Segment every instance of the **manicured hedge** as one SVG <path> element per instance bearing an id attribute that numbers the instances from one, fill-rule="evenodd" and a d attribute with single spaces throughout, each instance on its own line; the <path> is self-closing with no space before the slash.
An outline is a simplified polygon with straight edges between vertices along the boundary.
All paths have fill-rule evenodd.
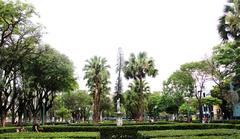
<path id="1" fill-rule="evenodd" d="M 76 132 L 83 131 L 100 132 L 101 139 L 102 138 L 106 139 L 123 138 L 133 138 L 133 139 L 137 137 L 137 132 L 140 131 L 160 130 L 188 130 L 207 129 L 238 129 L 239 126 L 231 124 L 191 124 L 183 123 L 179 123 L 177 124 L 155 125 L 130 125 L 118 127 L 116 126 L 43 126 L 44 132 Z"/>
<path id="2" fill-rule="evenodd" d="M 166 139 L 238 139 L 240 138 L 240 135 L 234 135 L 230 136 L 188 136 L 174 137 L 166 137 Z M 164 137 L 160 137 L 158 138 L 150 138 L 153 139 L 165 139 Z"/>
<path id="3" fill-rule="evenodd" d="M 209 122 L 214 123 L 222 123 L 235 124 L 240 124 L 240 120 L 213 120 Z"/>
<path id="4" fill-rule="evenodd" d="M 13 138 L 77 138 L 94 139 L 99 139 L 100 137 L 98 132 L 54 132 L 50 133 L 38 132 L 21 132 L 19 133 L 8 133 L 0 134 L 0 138 L 10 138 L 8 139 Z"/>
<path id="5" fill-rule="evenodd" d="M 203 129 L 205 130 L 201 129 L 203 130 L 164 130 L 146 131 L 139 131 L 138 134 L 143 137 L 148 138 L 165 137 L 173 137 L 190 136 L 226 136 L 239 135 L 240 133 L 240 131 L 236 129 Z"/>
<path id="6" fill-rule="evenodd" d="M 5 128 L 0 128 L 0 134 L 5 133 L 9 133 L 16 132 L 16 128 L 18 127 L 3 127 Z M 25 127 L 24 128 L 28 131 L 32 131 L 32 126 L 27 126 Z"/>
<path id="7" fill-rule="evenodd" d="M 240 125 L 226 124 L 200 124 L 194 123 L 190 124 L 186 123 L 179 123 L 177 124 L 156 125 L 128 125 L 119 127 L 115 126 L 64 126 L 60 125 L 52 126 L 43 126 L 44 132 L 68 132 L 87 131 L 103 131 L 110 130 L 108 131 L 123 130 L 140 130 L 144 131 L 153 130 L 174 130 L 193 129 L 219 129 L 223 128 L 228 129 L 240 129 Z"/>
<path id="8" fill-rule="evenodd" d="M 138 130 L 139 131 L 162 130 L 188 130 L 207 129 L 240 129 L 240 125 L 234 124 L 220 124 L 222 123 L 207 124 L 191 123 L 193 124 L 185 123 L 178 123 L 176 124 L 163 124 L 143 125 L 127 125 L 119 127 L 115 126 L 106 126 L 108 125 L 102 126 L 81 126 L 55 125 L 47 125 L 43 126 L 43 132 L 78 132 L 82 131 L 89 132 L 100 132 L 101 137 L 105 139 L 112 138 L 123 138 L 121 137 L 130 138 L 136 138 Z M 0 128 L 0 133 L 15 132 L 16 132 L 16 127 L 9 127 L 5 128 Z M 29 127 L 24 127 L 29 131 L 31 131 L 32 127 L 31 126 Z"/>
<path id="9" fill-rule="evenodd" d="M 122 124 L 127 126 L 128 125 L 158 125 L 169 124 L 173 124 L 174 122 L 163 121 L 159 121 L 157 122 L 150 123 L 148 122 L 139 123 L 133 122 L 125 122 Z M 68 126 L 116 126 L 116 123 L 114 122 L 110 123 L 101 123 L 97 124 L 89 123 L 76 123 L 68 124 Z"/>

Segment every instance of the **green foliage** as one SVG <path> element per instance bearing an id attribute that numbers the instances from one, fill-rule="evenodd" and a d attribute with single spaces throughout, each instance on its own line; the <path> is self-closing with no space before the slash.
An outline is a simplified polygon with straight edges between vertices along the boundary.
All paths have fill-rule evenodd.
<path id="1" fill-rule="evenodd" d="M 124 75 L 126 79 L 133 79 L 134 81 L 135 82 L 130 85 L 131 91 L 132 93 L 136 93 L 131 95 L 136 97 L 135 98 L 136 102 L 131 103 L 136 106 L 134 107 L 138 107 L 138 108 L 135 114 L 133 115 L 136 120 L 143 121 L 144 119 L 143 113 L 146 105 L 145 104 L 145 97 L 144 92 L 147 92 L 146 82 L 144 80 L 147 76 L 154 77 L 158 74 L 158 70 L 155 68 L 155 64 L 153 59 L 152 58 L 148 58 L 147 53 L 143 52 L 141 52 L 136 56 L 132 53 L 128 61 L 125 61 L 125 64 L 123 68 Z"/>
<path id="2" fill-rule="evenodd" d="M 233 124 L 240 124 L 240 120 L 212 120 L 209 122 L 214 123 L 220 123 Z"/>
<path id="3" fill-rule="evenodd" d="M 34 132 L 22 132 L 18 133 L 8 133 L 0 134 L 0 138 L 83 138 L 94 139 L 99 138 L 99 133 L 95 132 L 58 132 L 46 133 L 42 132 L 38 133 Z"/>
<path id="4" fill-rule="evenodd" d="M 155 118 L 159 117 L 160 112 L 165 112 L 173 114 L 178 112 L 178 103 L 183 103 L 183 101 L 182 97 L 174 96 L 168 95 L 170 94 L 165 93 L 161 95 L 158 93 L 154 94 L 151 94 L 148 99 L 148 112 L 150 117 Z"/>
<path id="5" fill-rule="evenodd" d="M 161 138 L 168 137 L 184 137 L 191 136 L 189 137 L 198 136 L 228 136 L 240 133 L 238 130 L 234 129 L 209 129 L 205 130 L 204 129 L 200 130 L 166 130 L 160 131 L 162 130 L 152 131 L 141 131 L 137 133 L 146 138 L 150 138 L 163 137 Z"/>
<path id="6" fill-rule="evenodd" d="M 143 94 L 139 95 L 141 88 L 139 88 L 140 81 L 136 80 L 134 80 L 132 84 L 131 82 L 129 86 L 130 88 L 130 90 L 127 90 L 124 94 L 124 98 L 125 102 L 124 107 L 125 105 L 126 114 L 129 118 L 133 119 L 138 120 L 137 118 L 139 113 L 139 106 L 141 106 L 142 104 L 140 103 L 144 103 L 143 105 L 146 106 L 147 102 L 147 98 L 149 94 L 150 91 L 147 82 L 143 81 L 142 86 L 142 88 Z M 141 96 L 143 97 L 143 101 L 139 101 Z"/>
<path id="7" fill-rule="evenodd" d="M 61 119 L 69 120 L 71 112 L 70 114 L 70 112 L 67 108 L 63 107 L 60 107 L 60 109 L 56 110 L 56 116 L 63 118 Z"/>
<path id="8" fill-rule="evenodd" d="M 158 74 L 158 70 L 155 68 L 155 64 L 153 59 L 152 58 L 148 58 L 146 53 L 145 52 L 141 52 L 136 56 L 132 53 L 130 56 L 129 60 L 125 62 L 125 64 L 123 68 L 124 76 L 128 79 L 142 79 L 146 77 L 146 76 L 150 76 L 154 77 Z"/>
<path id="9" fill-rule="evenodd" d="M 189 97 L 193 95 L 194 89 L 195 80 L 192 78 L 191 74 L 185 71 L 178 70 L 176 71 L 170 75 L 170 77 L 166 80 L 168 81 L 164 81 L 163 85 L 164 89 L 163 87 L 164 92 L 166 92 L 171 95 L 179 94 L 183 96 L 184 97 Z"/>
<path id="10" fill-rule="evenodd" d="M 45 113 L 51 108 L 53 104 L 53 100 L 58 92 L 66 91 L 70 91 L 78 87 L 77 83 L 74 77 L 74 73 L 73 66 L 72 62 L 64 55 L 47 45 L 45 45 L 35 50 L 37 54 L 31 56 L 32 60 L 25 63 L 24 73 L 23 77 L 26 96 L 29 100 L 28 101 L 28 107 L 34 115 L 38 113 L 43 110 L 43 104 L 45 108 Z M 36 116 L 33 116 L 35 120 Z M 33 104 L 36 103 L 36 106 Z M 45 99 L 45 103 L 43 103 L 44 101 Z M 33 121 L 36 122 L 36 120 Z"/>
<path id="11" fill-rule="evenodd" d="M 210 105 L 221 105 L 222 104 L 222 100 L 220 100 L 220 99 L 209 96 L 205 97 L 202 99 L 203 104 Z"/>
<path id="12" fill-rule="evenodd" d="M 22 76 L 24 65 L 23 63 L 29 60 L 35 49 L 38 47 L 42 33 L 41 31 L 42 29 L 41 25 L 37 25 L 30 20 L 32 17 L 36 15 L 35 10 L 31 5 L 24 3 L 20 1 L 6 1 L 0 0 L 0 60 L 0 97 L 2 101 L 0 101 L 0 117 L 3 122 L 6 117 L 6 114 L 13 105 L 16 99 L 19 95 L 19 91 L 20 92 L 24 91 L 21 87 L 23 86 L 22 81 Z M 0 124 L 4 126 L 4 122 Z"/>
<path id="13" fill-rule="evenodd" d="M 196 106 L 194 106 L 190 104 L 189 104 L 186 102 L 182 104 L 179 108 L 179 112 L 182 114 L 191 114 L 189 115 L 194 114 L 197 112 Z"/>
<path id="14" fill-rule="evenodd" d="M 93 98 L 93 119 L 95 123 L 99 122 L 100 120 L 101 101 L 101 97 L 108 94 L 110 89 L 108 86 L 109 82 L 110 74 L 108 70 L 109 67 L 111 66 L 107 65 L 107 59 L 95 56 L 89 60 L 85 61 L 88 63 L 84 66 L 83 70 L 85 73 L 84 79 L 88 80 L 87 81 L 87 84 L 86 84 L 91 92 L 92 92 Z"/>
<path id="15" fill-rule="evenodd" d="M 239 4 L 240 6 L 240 1 L 238 0 L 229 0 L 227 5 L 225 5 L 223 17 L 222 15 L 219 19 L 218 31 L 220 35 L 220 37 L 224 40 L 222 41 L 232 40 L 230 39 L 239 40 L 240 38 L 240 34 L 239 36 L 240 30 L 240 24 L 239 24 L 240 19 L 239 17 L 240 13 Z"/>
<path id="16" fill-rule="evenodd" d="M 229 41 L 216 46 L 213 50 L 213 54 L 212 58 L 213 60 L 214 66 L 217 72 L 215 72 L 214 77 L 218 80 L 216 81 L 215 81 L 217 85 L 212 89 L 211 93 L 213 97 L 216 97 L 222 100 L 222 104 L 221 107 L 224 113 L 229 113 L 232 111 L 233 105 L 239 101 L 240 85 L 239 87 L 240 77 L 240 67 L 239 58 L 240 52 L 239 45 L 240 43 L 237 41 Z M 223 117 L 225 118 L 229 118 L 231 114 L 227 114 L 228 117 Z M 232 86 L 232 91 L 230 86 Z"/>

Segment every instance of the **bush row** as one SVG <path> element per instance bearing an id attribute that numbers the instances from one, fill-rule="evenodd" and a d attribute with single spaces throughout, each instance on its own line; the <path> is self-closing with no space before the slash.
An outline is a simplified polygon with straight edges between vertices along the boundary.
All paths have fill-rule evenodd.
<path id="1" fill-rule="evenodd" d="M 8 133 L 0 134 L 0 138 L 64 138 L 62 137 L 67 138 L 79 138 L 92 139 L 96 139 L 100 138 L 100 136 L 98 132 L 61 132 L 53 133 L 55 132 L 50 133 L 38 132 L 40 133 L 34 132 L 22 132 L 18 133 Z"/>
<path id="2" fill-rule="evenodd" d="M 229 136 L 233 135 L 240 134 L 240 131 L 236 129 L 209 129 L 205 130 L 204 129 L 200 130 L 164 130 L 146 131 L 139 131 L 138 134 L 143 137 L 148 138 L 165 137 L 173 137 L 190 136 Z"/>
<path id="3" fill-rule="evenodd" d="M 131 121 L 125 121 L 124 120 L 123 125 L 156 125 L 169 124 L 173 124 L 174 122 L 163 121 L 153 122 L 154 123 L 147 122 L 139 123 Z M 106 122 L 96 124 L 90 123 L 76 123 L 68 124 L 68 126 L 116 126 L 116 122 L 115 121 L 113 122 L 108 122 L 104 123 Z"/>
<path id="4" fill-rule="evenodd" d="M 194 123 L 190 124 L 184 123 L 177 123 L 179 124 L 175 124 L 157 125 L 128 125 L 119 127 L 115 126 L 64 126 L 60 125 L 52 126 L 43 126 L 44 131 L 47 132 L 63 132 L 90 131 L 103 131 L 107 130 L 111 131 L 116 130 L 139 130 L 143 131 L 156 130 L 172 130 L 191 129 L 219 129 L 223 128 L 228 129 L 240 129 L 240 125 L 226 124 L 200 124 Z"/>
<path id="5" fill-rule="evenodd" d="M 233 135 L 231 136 L 188 136 L 174 137 L 166 137 L 166 139 L 235 139 L 239 139 L 240 137 L 240 135 Z M 165 139 L 164 137 L 159 137 L 157 138 L 149 138 L 152 139 Z M 144 139 L 142 138 L 137 138 L 140 139 Z"/>
<path id="6" fill-rule="evenodd" d="M 0 134 L 5 133 L 11 133 L 16 132 L 16 127 L 6 127 L 4 128 L 0 128 Z M 32 126 L 25 126 L 24 128 L 28 131 L 32 131 Z"/>
<path id="7" fill-rule="evenodd" d="M 94 126 L 76 126 L 56 125 L 47 125 L 43 126 L 44 133 L 45 132 L 65 132 L 90 131 L 94 132 L 95 131 L 101 131 L 110 130 L 108 131 L 117 130 L 142 130 L 140 131 L 147 130 L 170 130 L 192 129 L 218 129 L 222 128 L 229 129 L 240 129 L 240 125 L 238 124 L 225 124 L 217 123 L 203 124 L 191 123 L 193 124 L 183 123 L 179 123 L 175 124 L 165 124 L 141 125 L 127 125 L 119 127 L 115 126 L 98 126 L 100 125 Z M 0 133 L 16 132 L 16 127 L 7 127 L 5 128 L 0 128 Z M 32 126 L 29 126 L 25 127 L 28 131 L 31 131 L 32 130 Z"/>
<path id="8" fill-rule="evenodd" d="M 222 123 L 235 124 L 240 124 L 240 120 L 212 120 L 211 123 Z"/>

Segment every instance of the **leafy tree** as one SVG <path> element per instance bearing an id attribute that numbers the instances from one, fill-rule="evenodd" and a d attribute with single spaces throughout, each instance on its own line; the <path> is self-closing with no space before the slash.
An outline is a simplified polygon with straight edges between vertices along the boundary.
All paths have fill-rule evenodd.
<path id="1" fill-rule="evenodd" d="M 80 117 L 82 120 L 83 121 L 87 120 L 89 116 L 90 111 L 92 103 L 92 97 L 86 92 L 88 91 L 83 90 L 79 90 L 78 93 L 78 98 L 79 98 L 78 100 L 79 104 L 78 102 L 80 109 L 80 115 L 81 115 Z"/>
<path id="2" fill-rule="evenodd" d="M 224 41 L 226 41 L 230 39 L 239 40 L 240 38 L 240 5 L 240 1 L 238 0 L 228 0 L 228 4 L 226 5 L 225 5 L 223 17 L 222 15 L 219 20 L 218 30 L 221 37 Z"/>
<path id="3" fill-rule="evenodd" d="M 1 125 L 5 126 L 6 115 L 10 108 L 12 108 L 14 113 L 15 106 L 16 106 L 15 102 L 17 97 L 20 90 L 21 78 L 21 73 L 22 63 L 28 59 L 30 55 L 34 52 L 34 48 L 39 44 L 41 36 L 41 31 L 42 27 L 39 25 L 33 23 L 30 19 L 36 14 L 35 9 L 31 6 L 25 3 L 18 1 L 15 2 L 11 1 L 6 1 L 0 0 L 0 99 L 0 111 Z"/>
<path id="4" fill-rule="evenodd" d="M 171 95 L 179 94 L 180 95 L 184 97 L 191 97 L 193 94 L 194 90 L 194 86 L 195 82 L 190 73 L 189 73 L 185 71 L 178 70 L 176 71 L 170 75 L 170 76 L 163 84 L 163 90 Z"/>
<path id="5" fill-rule="evenodd" d="M 221 105 L 222 104 L 222 100 L 219 99 L 214 97 L 208 96 L 209 97 L 204 97 L 202 100 L 203 104 L 210 105 L 208 106 L 213 105 Z"/>
<path id="6" fill-rule="evenodd" d="M 77 92 L 66 92 L 68 93 L 64 93 L 63 96 L 64 107 L 67 109 L 68 109 L 68 110 L 71 114 L 73 121 L 74 123 L 77 119 L 77 115 L 79 114 L 79 110 L 80 106 L 78 105 L 80 105 L 78 94 Z"/>
<path id="7" fill-rule="evenodd" d="M 100 110 L 102 114 L 102 117 L 109 116 L 113 116 L 113 110 L 112 112 L 113 108 L 114 110 L 112 100 L 110 99 L 108 95 L 104 95 L 101 97 L 101 101 Z"/>
<path id="8" fill-rule="evenodd" d="M 90 95 L 84 90 L 74 90 L 76 91 L 64 92 L 55 99 L 51 111 L 52 116 L 56 115 L 56 112 L 61 112 L 62 110 L 62 108 L 67 109 L 67 114 L 70 113 L 70 116 L 72 120 L 72 122 L 79 122 L 80 120 L 84 121 L 87 120 L 91 106 L 92 99 Z M 62 116 L 58 114 L 57 116 L 61 116 L 62 119 Z M 67 118 L 69 118 L 68 115 Z"/>
<path id="9" fill-rule="evenodd" d="M 154 77 L 158 74 L 158 70 L 155 67 L 154 61 L 152 58 L 148 58 L 147 54 L 145 52 L 141 52 L 136 56 L 133 54 L 131 54 L 129 60 L 125 62 L 125 64 L 123 68 L 124 76 L 128 79 L 133 79 L 136 85 L 138 90 L 134 92 L 137 93 L 138 108 L 138 112 L 135 119 L 136 119 L 139 121 L 143 121 L 144 119 L 144 97 L 144 78 L 145 80 L 146 76 L 150 76 Z"/>
<path id="10" fill-rule="evenodd" d="M 232 106 L 238 101 L 239 97 L 238 93 L 240 88 L 239 84 L 240 80 L 239 79 L 240 75 L 239 56 L 240 55 L 239 46 L 240 43 L 238 41 L 234 41 L 230 42 L 230 41 L 221 44 L 213 48 L 213 55 L 209 62 L 211 66 L 212 70 L 213 81 L 214 81 L 216 85 L 214 89 L 212 91 L 212 95 L 222 100 L 223 102 L 221 106 L 221 108 L 224 114 L 223 117 L 224 119 L 229 118 L 230 118 L 232 109 Z M 234 92 L 230 90 L 230 83 L 231 85 L 232 83 Z"/>
<path id="11" fill-rule="evenodd" d="M 180 106 L 179 111 L 181 114 L 187 114 L 185 115 L 189 114 L 189 115 L 193 114 L 197 112 L 197 108 L 192 104 L 190 104 L 186 102 L 184 103 Z"/>
<path id="12" fill-rule="evenodd" d="M 109 89 L 108 87 L 109 79 L 110 75 L 108 69 L 111 66 L 107 65 L 107 59 L 95 56 L 89 60 L 86 61 L 87 63 L 84 68 L 83 71 L 85 71 L 85 74 L 84 79 L 88 80 L 87 81 L 87 85 L 92 93 L 93 97 L 93 118 L 94 122 L 99 122 L 100 120 L 100 112 L 101 94 L 105 92 L 105 91 Z"/>
<path id="13" fill-rule="evenodd" d="M 36 55 L 32 57 L 32 61 L 27 62 L 24 70 L 24 81 L 26 85 L 29 89 L 28 90 L 28 96 L 29 100 L 28 105 L 30 108 L 34 118 L 34 123 L 36 123 L 37 114 L 41 111 L 43 111 L 43 106 L 45 109 L 44 113 L 45 113 L 52 107 L 53 101 L 56 95 L 56 93 L 75 89 L 77 86 L 77 84 L 73 74 L 73 65 L 71 61 L 64 55 L 59 53 L 59 52 L 52 48 L 46 45 L 42 47 L 36 51 L 40 51 L 42 53 L 40 55 Z"/>
<path id="14" fill-rule="evenodd" d="M 184 97 L 192 97 L 194 93 L 194 87 L 195 81 L 190 73 L 185 71 L 180 70 L 176 70 L 178 71 L 173 72 L 167 80 L 163 82 L 163 93 L 165 93 L 165 95 L 170 97 L 172 101 L 173 102 L 169 103 L 173 105 L 168 105 L 168 107 L 166 107 L 166 112 L 167 110 L 170 114 L 171 113 L 178 115 L 178 110 L 184 101 Z"/>
<path id="15" fill-rule="evenodd" d="M 63 106 L 61 106 L 60 109 L 56 110 L 56 116 L 61 117 L 62 123 L 64 120 L 64 119 L 68 121 L 70 119 L 71 115 L 71 114 L 70 110 L 66 108 Z"/>
<path id="16" fill-rule="evenodd" d="M 154 93 L 149 95 L 148 100 L 148 115 L 152 118 L 157 119 L 159 115 L 159 114 L 161 111 L 159 106 L 160 102 L 159 102 L 161 99 L 160 92 L 156 92 Z"/>
<path id="17" fill-rule="evenodd" d="M 203 116 L 202 105 L 203 90 L 205 87 L 205 83 L 209 80 L 211 75 L 210 73 L 210 69 L 211 69 L 208 64 L 206 60 L 202 60 L 204 61 L 194 62 L 188 63 L 181 65 L 181 70 L 189 73 L 195 81 L 196 85 L 196 89 L 199 88 L 197 89 L 199 90 L 195 90 L 194 95 L 196 98 L 198 102 L 199 116 L 200 121 L 202 121 Z"/>
<path id="18" fill-rule="evenodd" d="M 143 80 L 142 87 L 143 87 L 142 92 L 143 90 L 143 101 L 139 101 L 140 98 L 139 93 L 140 89 L 139 86 L 140 82 L 138 80 L 134 80 L 132 84 L 131 82 L 129 86 L 130 89 L 125 92 L 125 108 L 127 116 L 131 118 L 132 119 L 139 120 L 138 118 L 139 114 L 139 110 L 141 106 L 141 105 L 146 106 L 147 102 L 147 97 L 150 92 L 150 86 L 149 88 L 148 83 Z M 145 104 L 140 104 L 140 102 L 143 103 Z"/>

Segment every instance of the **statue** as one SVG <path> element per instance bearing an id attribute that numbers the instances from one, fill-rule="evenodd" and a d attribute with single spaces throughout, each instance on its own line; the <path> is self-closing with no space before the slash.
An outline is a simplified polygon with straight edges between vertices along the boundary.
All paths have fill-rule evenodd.
<path id="1" fill-rule="evenodd" d="M 120 110 L 120 98 L 118 98 L 117 101 L 117 111 L 119 114 Z"/>
<path id="2" fill-rule="evenodd" d="M 117 124 L 117 126 L 122 126 L 123 122 L 122 121 L 122 114 L 120 110 L 120 98 L 118 98 L 117 101 L 117 113 L 116 111 L 117 116 L 116 120 Z"/>

